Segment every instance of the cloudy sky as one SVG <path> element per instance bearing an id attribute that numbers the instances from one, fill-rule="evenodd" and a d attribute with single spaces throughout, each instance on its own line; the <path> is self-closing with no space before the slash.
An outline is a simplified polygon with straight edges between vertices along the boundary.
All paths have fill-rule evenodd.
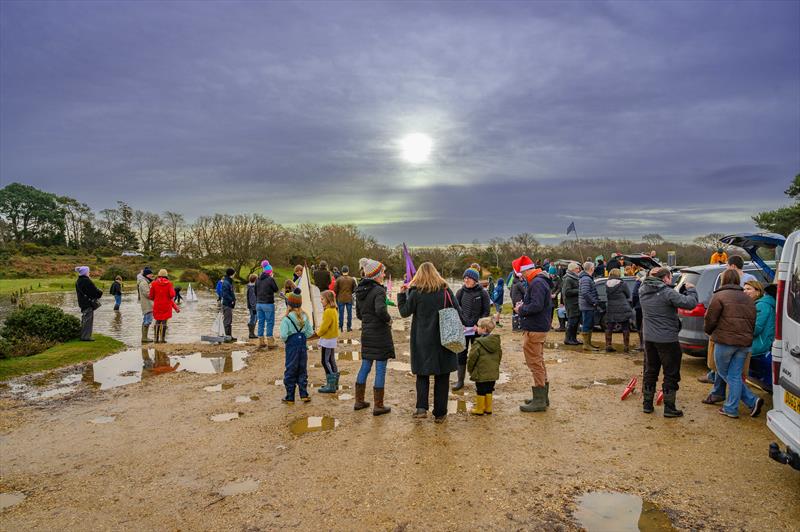
<path id="1" fill-rule="evenodd" d="M 713 232 L 751 230 L 750 214 L 786 203 L 782 193 L 800 167 L 800 2 L 345 2 L 67 2 L 4 2 L 0 4 L 0 179 L 3 185 L 17 181 L 83 200 L 99 211 L 120 199 L 143 211 L 181 210 L 189 218 L 216 212 L 260 212 L 280 222 L 353 222 L 389 245 L 404 240 L 417 245 L 484 240 L 528 231 L 546 241 L 561 240 L 571 219 L 582 236 L 639 237 L 647 232 L 682 238 Z M 430 155 L 405 151 L 403 138 L 417 132 L 431 139 Z"/>

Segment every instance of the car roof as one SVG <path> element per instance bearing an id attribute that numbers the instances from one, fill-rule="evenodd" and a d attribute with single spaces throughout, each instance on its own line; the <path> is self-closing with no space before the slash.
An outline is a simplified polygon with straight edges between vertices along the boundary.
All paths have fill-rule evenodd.
<path id="1" fill-rule="evenodd" d="M 706 271 L 722 270 L 727 268 L 727 266 L 718 264 L 705 264 L 703 265 L 685 267 L 680 270 L 681 273 L 696 273 L 701 274 Z M 744 263 L 744 270 L 753 269 L 762 269 L 754 262 L 748 261 Z M 771 264 L 774 265 L 774 261 L 767 261 L 767 264 Z"/>

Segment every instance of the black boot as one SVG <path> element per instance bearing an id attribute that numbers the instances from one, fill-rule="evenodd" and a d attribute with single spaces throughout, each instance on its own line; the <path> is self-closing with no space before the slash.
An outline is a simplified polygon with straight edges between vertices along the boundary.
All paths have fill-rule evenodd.
<path id="1" fill-rule="evenodd" d="M 249 339 L 257 339 L 258 337 L 255 333 L 255 324 L 248 324 L 249 335 Z"/>
<path id="2" fill-rule="evenodd" d="M 236 341 L 237 339 L 233 337 L 232 336 L 232 325 L 228 325 L 224 327 L 225 329 L 225 343 L 232 343 Z"/>
<path id="3" fill-rule="evenodd" d="M 466 373 L 466 365 L 460 365 L 459 363 L 457 372 L 458 380 L 455 386 L 452 387 L 452 391 L 457 391 L 463 388 L 464 384 L 464 381 Z"/>
<path id="4" fill-rule="evenodd" d="M 563 318 L 559 317 L 558 319 L 559 323 L 559 327 L 556 332 L 561 332 L 566 331 L 566 322 L 567 322 L 566 318 Z"/>
<path id="5" fill-rule="evenodd" d="M 613 336 L 612 332 L 608 331 L 606 331 L 605 336 L 605 351 L 608 352 L 615 352 L 616 350 L 612 345 L 613 340 Z"/>
<path id="6" fill-rule="evenodd" d="M 643 389 L 643 404 L 642 411 L 645 413 L 651 413 L 654 411 L 654 407 L 653 402 L 655 394 L 655 386 L 653 385 L 649 386 L 645 385 Z"/>
<path id="7" fill-rule="evenodd" d="M 676 396 L 676 391 L 664 391 L 664 412 L 663 414 L 665 418 L 683 417 L 683 411 L 677 409 L 675 404 Z"/>

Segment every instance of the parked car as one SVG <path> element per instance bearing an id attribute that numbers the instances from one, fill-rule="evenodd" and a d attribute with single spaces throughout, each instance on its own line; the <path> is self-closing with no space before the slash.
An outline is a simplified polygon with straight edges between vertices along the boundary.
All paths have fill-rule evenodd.
<path id="1" fill-rule="evenodd" d="M 719 286 L 721 274 L 727 267 L 722 265 L 702 265 L 683 269 L 679 281 L 675 286 L 676 290 L 681 291 L 687 282 L 695 285 L 698 295 L 698 304 L 694 309 L 688 310 L 680 309 L 678 313 L 681 324 L 679 339 L 683 352 L 691 356 L 706 357 L 708 346 L 708 337 L 704 331 L 704 318 L 713 293 Z M 785 241 L 784 237 L 777 235 L 770 235 L 745 233 L 738 235 L 731 235 L 719 240 L 741 247 L 747 251 L 753 260 L 745 262 L 743 271 L 752 274 L 761 282 L 766 285 L 771 283 L 774 274 L 773 263 L 767 263 L 757 253 L 758 249 L 763 248 L 775 249 L 781 247 Z"/>
<path id="2" fill-rule="evenodd" d="M 123 251 L 121 255 L 121 256 L 126 257 L 139 257 L 143 256 L 143 254 L 139 252 L 135 251 Z"/>
<path id="3" fill-rule="evenodd" d="M 607 300 L 606 289 L 607 277 L 603 277 L 595 279 L 599 299 L 601 302 L 595 314 L 595 327 L 605 332 L 606 324 L 605 317 Z M 624 260 L 624 264 L 633 264 L 645 270 L 649 270 L 661 265 L 647 254 L 631 254 L 629 255 L 620 255 Z M 636 283 L 636 276 L 623 276 L 622 280 L 628 286 L 632 302 L 634 288 Z M 632 313 L 630 331 L 636 331 L 635 322 L 635 318 Z"/>
<path id="4" fill-rule="evenodd" d="M 773 408 L 767 414 L 767 426 L 786 447 L 785 452 L 781 451 L 777 442 L 770 444 L 769 456 L 776 461 L 790 465 L 795 469 L 800 470 L 800 230 L 790 234 L 786 241 L 776 268 L 777 272 L 776 332 L 772 348 L 772 382 Z"/>
<path id="5" fill-rule="evenodd" d="M 173 251 L 163 251 L 159 254 L 161 258 L 173 258 L 178 257 L 178 253 Z"/>

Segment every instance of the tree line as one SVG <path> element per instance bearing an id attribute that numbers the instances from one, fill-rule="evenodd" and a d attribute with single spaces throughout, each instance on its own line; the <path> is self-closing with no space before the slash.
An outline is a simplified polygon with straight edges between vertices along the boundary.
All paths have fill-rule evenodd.
<path id="1" fill-rule="evenodd" d="M 87 205 L 69 197 L 57 195 L 14 182 L 0 190 L 0 244 L 5 250 L 25 252 L 25 245 L 66 248 L 75 251 L 108 256 L 127 251 L 138 251 L 151 257 L 166 250 L 207 264 L 226 264 L 238 270 L 256 272 L 265 257 L 278 266 L 318 262 L 324 260 L 335 266 L 347 265 L 354 270 L 360 257 L 370 257 L 383 261 L 396 277 L 402 275 L 404 268 L 401 246 L 392 247 L 384 245 L 352 224 L 301 224 L 294 226 L 282 225 L 261 214 L 217 214 L 202 216 L 189 223 L 181 213 L 170 211 L 157 213 L 135 209 L 119 200 L 116 208 L 95 212 Z M 523 254 L 536 258 L 583 260 L 617 251 L 627 253 L 656 251 L 658 256 L 665 260 L 668 251 L 676 251 L 679 264 L 692 265 L 706 262 L 710 250 L 717 246 L 721 234 L 713 233 L 697 237 L 692 243 L 669 242 L 656 233 L 643 235 L 642 240 L 582 239 L 578 242 L 567 239 L 556 245 L 543 245 L 530 233 L 524 232 L 506 238 L 496 237 L 486 243 L 456 244 L 432 247 L 414 247 L 414 241 L 408 242 L 416 263 L 431 261 L 446 275 L 459 275 L 469 263 L 477 262 L 497 275 L 507 272 L 513 259 Z M 793 187 L 798 188 L 799 175 Z"/>

